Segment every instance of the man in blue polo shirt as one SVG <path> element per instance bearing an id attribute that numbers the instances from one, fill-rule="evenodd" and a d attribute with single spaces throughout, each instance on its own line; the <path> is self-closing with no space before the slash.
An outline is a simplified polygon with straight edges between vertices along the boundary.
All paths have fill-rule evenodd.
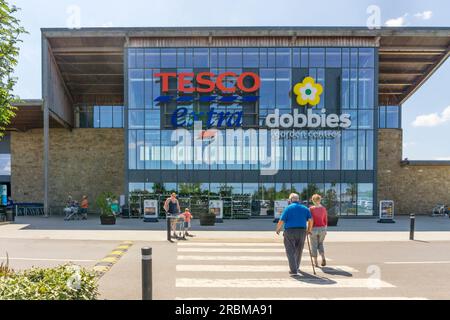
<path id="1" fill-rule="evenodd" d="M 313 222 L 311 213 L 309 209 L 300 203 L 300 197 L 296 194 L 291 194 L 290 199 L 291 205 L 286 208 L 282 215 L 276 231 L 279 236 L 284 227 L 285 230 L 284 235 L 284 243 L 290 267 L 290 276 L 298 275 L 305 243 L 307 235 L 311 233 L 313 226 Z"/>

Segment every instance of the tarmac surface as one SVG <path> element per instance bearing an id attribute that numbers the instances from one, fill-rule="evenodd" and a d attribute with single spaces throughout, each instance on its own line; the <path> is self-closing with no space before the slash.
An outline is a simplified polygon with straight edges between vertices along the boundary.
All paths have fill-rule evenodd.
<path id="1" fill-rule="evenodd" d="M 96 218 L 86 221 L 64 222 L 58 217 L 20 217 L 15 224 L 0 226 L 0 263 L 5 261 L 8 252 L 11 267 L 16 270 L 34 267 L 49 267 L 70 263 L 92 269 L 105 261 L 113 261 L 99 281 L 101 299 L 114 300 L 141 300 L 141 248 L 148 246 L 153 248 L 153 286 L 154 298 L 158 300 L 261 299 L 303 300 L 326 299 L 371 299 L 394 300 L 403 299 L 450 299 L 450 228 L 450 218 L 417 217 L 416 241 L 409 241 L 409 218 L 399 218 L 396 225 L 380 225 L 374 220 L 353 220 L 341 219 L 339 227 L 330 229 L 326 244 L 328 267 L 318 269 L 314 276 L 308 251 L 304 252 L 301 273 L 297 278 L 290 277 L 281 237 L 275 235 L 273 220 L 231 220 L 212 228 L 203 229 L 194 223 L 193 233 L 197 236 L 187 241 L 171 243 L 166 241 L 163 220 L 158 224 L 146 224 L 139 220 L 118 220 L 118 225 L 110 227 L 101 226 Z M 108 260 L 111 255 L 125 241 L 131 241 L 131 245 L 119 259 Z"/>

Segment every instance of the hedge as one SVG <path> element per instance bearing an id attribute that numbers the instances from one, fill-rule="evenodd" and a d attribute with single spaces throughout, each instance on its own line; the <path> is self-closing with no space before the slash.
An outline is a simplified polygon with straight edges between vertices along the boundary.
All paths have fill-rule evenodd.
<path id="1" fill-rule="evenodd" d="M 94 272 L 72 265 L 64 265 L 55 268 L 43 269 L 39 268 L 35 268 L 28 270 L 9 274 L 5 276 L 0 276 L 0 300 L 96 300 L 98 296 L 98 285 L 96 276 Z"/>

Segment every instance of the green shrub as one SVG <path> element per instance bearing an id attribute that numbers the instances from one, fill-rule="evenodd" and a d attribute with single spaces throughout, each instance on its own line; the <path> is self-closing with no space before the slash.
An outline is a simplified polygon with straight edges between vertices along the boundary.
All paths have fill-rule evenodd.
<path id="1" fill-rule="evenodd" d="M 0 278 L 0 300 L 96 300 L 98 296 L 98 286 L 97 279 L 94 273 L 85 269 L 70 265 L 65 265 L 54 268 L 48 269 L 35 268 L 1 277 Z"/>

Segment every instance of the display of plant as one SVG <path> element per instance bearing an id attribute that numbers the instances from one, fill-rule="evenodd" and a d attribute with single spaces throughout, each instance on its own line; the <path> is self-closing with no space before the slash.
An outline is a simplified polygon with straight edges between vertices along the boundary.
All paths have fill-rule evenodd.
<path id="1" fill-rule="evenodd" d="M 113 201 L 117 200 L 117 196 L 110 192 L 105 192 L 98 196 L 96 203 L 101 212 L 101 216 L 114 216 L 113 209 L 112 211 L 111 205 Z"/>
<path id="2" fill-rule="evenodd" d="M 44 269 L 36 268 L 16 273 L 11 273 L 6 276 L 0 277 L 0 300 L 82 300 L 96 300 L 99 294 L 97 278 L 94 272 L 88 270 L 74 265 L 64 265 L 54 268 Z"/>

